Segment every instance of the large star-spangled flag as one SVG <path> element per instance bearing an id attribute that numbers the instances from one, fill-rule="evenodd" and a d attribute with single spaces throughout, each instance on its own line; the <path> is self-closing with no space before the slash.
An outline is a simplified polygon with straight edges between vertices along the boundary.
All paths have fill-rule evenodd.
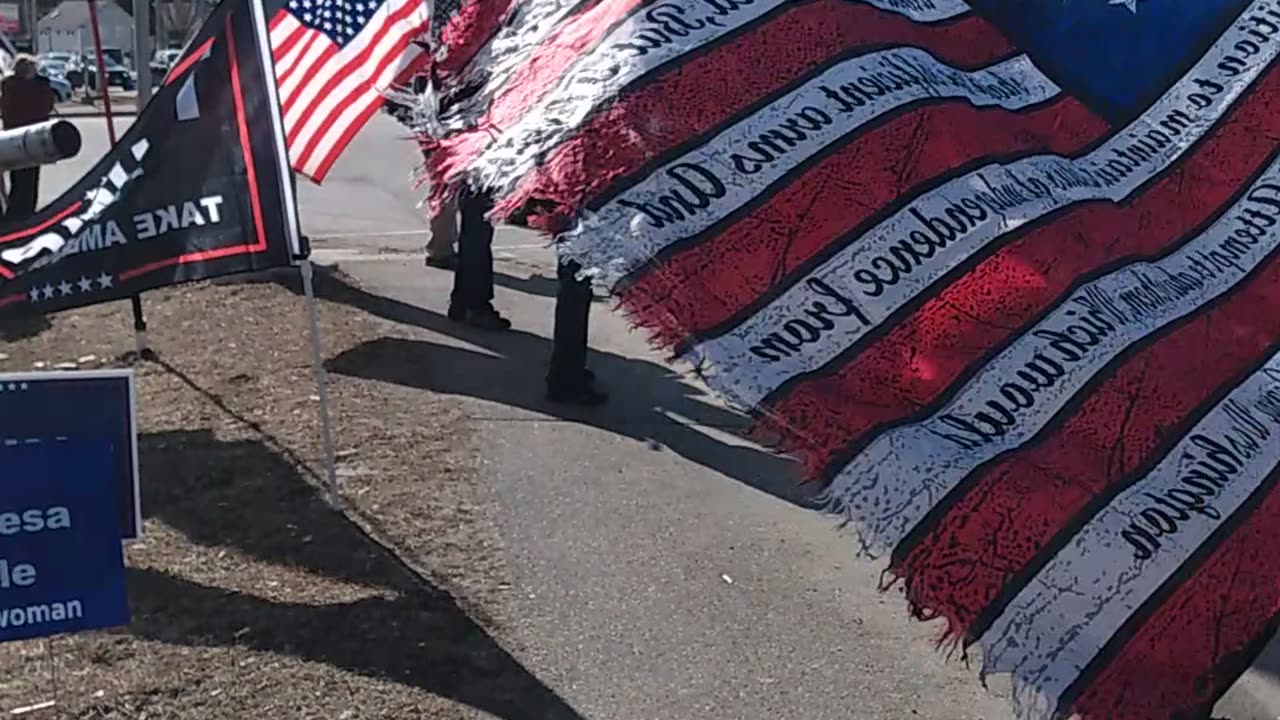
<path id="1" fill-rule="evenodd" d="M 456 83 L 482 78 L 483 89 L 439 118 L 448 132 L 427 141 L 438 192 L 465 182 L 494 192 L 497 216 L 556 232 L 562 249 L 614 290 L 625 312 L 728 399 L 753 414 L 826 488 L 830 510 L 853 522 L 866 554 L 885 556 L 920 616 L 944 618 L 952 640 L 980 647 L 984 672 L 1011 674 L 1021 717 L 1160 718 L 1204 716 L 1270 637 L 1280 616 L 1280 93 L 1280 4 L 1274 0 L 666 0 L 516 0 L 479 36 L 440 40 L 464 48 Z"/>

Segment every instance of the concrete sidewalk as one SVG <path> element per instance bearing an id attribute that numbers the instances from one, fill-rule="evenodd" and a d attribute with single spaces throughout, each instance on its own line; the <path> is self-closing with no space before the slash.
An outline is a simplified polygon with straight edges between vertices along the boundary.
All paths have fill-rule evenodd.
<path id="1" fill-rule="evenodd" d="M 835 531 L 833 522 L 805 508 L 790 464 L 732 436 L 743 420 L 673 373 L 602 302 L 593 309 L 591 364 L 614 401 L 599 411 L 566 411 L 546 404 L 541 397 L 555 289 L 550 252 L 529 245 L 527 237 L 501 232 L 497 305 L 516 323 L 513 332 L 494 334 L 459 328 L 443 317 L 453 275 L 423 268 L 420 256 L 351 257 L 336 262 L 369 291 L 364 309 L 401 325 L 375 344 L 332 359 L 331 371 L 456 396 L 480 443 L 475 447 L 516 582 L 504 615 L 520 620 L 507 628 L 525 652 L 520 660 L 589 718 L 734 720 L 927 718 L 937 720 L 1009 718 L 1007 700 L 985 691 L 959 661 L 948 664 L 933 646 L 939 626 L 908 622 L 900 595 L 877 593 L 878 568 L 853 560 L 852 543 Z M 418 370 L 410 376 L 392 374 L 407 355 Z"/>
<path id="2" fill-rule="evenodd" d="M 908 619 L 900 592 L 878 593 L 879 564 L 855 560 L 852 544 L 796 490 L 792 465 L 734 436 L 743 423 L 694 382 L 676 375 L 602 302 L 592 310 L 592 365 L 614 401 L 599 411 L 564 411 L 541 399 L 555 288 L 550 254 L 521 232 L 498 231 L 498 305 L 516 324 L 511 333 L 490 334 L 456 327 L 443 316 L 453 275 L 425 268 L 408 247 L 378 253 L 320 248 L 316 258 L 356 277 L 367 292 L 365 309 L 402 327 L 374 345 L 334 359 L 332 371 L 456 396 L 470 420 L 507 555 L 517 580 L 506 612 L 524 663 L 589 719 L 695 718 L 699 720 L 858 719 L 910 718 L 1000 720 L 1013 717 L 1004 678 L 993 678 L 988 692 L 959 658 L 949 662 L 933 643 L 942 627 Z M 1280 716 L 1280 695 L 1273 670 L 1253 670 L 1220 702 L 1217 715 L 1238 720 L 1271 720 Z M 416 358 L 413 376 L 390 375 L 390 356 Z M 1274 646 L 1259 667 L 1276 667 Z"/>

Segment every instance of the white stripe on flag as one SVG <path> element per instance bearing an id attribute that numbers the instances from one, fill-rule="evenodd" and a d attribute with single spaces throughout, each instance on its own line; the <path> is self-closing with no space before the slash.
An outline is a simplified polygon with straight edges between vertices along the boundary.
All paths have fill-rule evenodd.
<path id="1" fill-rule="evenodd" d="M 864 2 L 885 11 L 901 14 L 915 21 L 927 23 L 948 20 L 970 12 L 969 6 L 960 0 L 861 0 Z"/>
<path id="2" fill-rule="evenodd" d="M 475 161 L 469 171 L 483 186 L 495 188 L 509 187 L 538 164 L 541 152 L 562 142 L 586 120 L 597 105 L 614 97 L 630 84 L 654 70 L 719 39 L 788 2 L 784 0 L 756 0 L 748 5 L 738 1 L 711 7 L 705 0 L 670 0 L 662 5 L 669 17 L 696 18 L 679 42 L 665 42 L 655 49 L 628 50 L 641 32 L 664 37 L 661 25 L 638 12 L 621 23 L 570 70 L 537 104 L 525 111 L 518 121 L 502 131 Z"/>
<path id="3" fill-rule="evenodd" d="M 468 63 L 460 74 L 462 80 L 454 84 L 460 87 L 468 87 L 473 82 L 483 79 L 487 91 L 473 96 L 451 108 L 447 122 L 458 123 L 460 127 L 482 115 L 490 99 L 502 89 L 516 72 L 557 28 L 563 20 L 584 4 L 582 0 L 543 0 L 539 2 L 521 2 L 517 0 L 513 21 L 504 23 Z"/>
<path id="4" fill-rule="evenodd" d="M 1049 718 L 1061 696 L 1136 610 L 1255 492 L 1280 464 L 1280 444 L 1274 436 L 1280 429 L 1280 355 L 1276 355 L 1211 410 L 1164 458 L 1156 468 L 1118 496 L 1080 530 L 1019 593 L 981 639 L 985 673 L 1012 673 L 1019 717 Z"/>
<path id="5" fill-rule="evenodd" d="M 324 127 L 337 106 L 347 102 L 349 94 L 358 87 L 373 80 L 373 73 L 380 60 L 391 54 L 394 48 L 406 44 L 405 36 L 429 20 L 425 4 L 421 4 L 413 13 L 392 22 L 392 13 L 403 9 L 403 2 L 385 4 L 354 39 L 320 66 L 307 70 L 308 80 L 299 95 L 299 101 L 290 103 L 284 114 L 285 127 L 292 129 L 303 123 L 298 135 L 291 145 L 303 146 L 305 139 Z M 366 62 L 359 63 L 353 62 L 373 44 L 373 49 Z M 319 104 L 312 108 L 310 99 L 324 97 Z M 336 79 L 340 80 L 332 87 L 325 86 Z"/>
<path id="6" fill-rule="evenodd" d="M 978 107 L 998 107 L 1017 111 L 1055 98 L 1061 90 L 1023 54 L 971 73 L 944 63 L 919 47 L 895 47 L 852 58 L 837 64 L 693 150 L 654 170 L 650 175 L 603 206 L 564 237 L 575 248 L 590 246 L 609 259 L 608 274 L 622 275 L 647 262 L 657 251 L 707 230 L 821 152 L 883 116 L 918 101 L 939 98 L 961 100 Z M 885 88 L 884 94 L 866 91 L 868 86 Z"/>
<path id="7" fill-rule="evenodd" d="M 311 36 L 300 43 L 306 47 L 298 61 L 298 67 L 284 80 L 280 82 L 280 95 L 283 108 L 290 108 L 300 95 L 305 98 L 306 94 L 298 92 L 310 81 L 316 77 L 316 69 L 320 60 L 325 54 L 334 52 L 334 44 L 323 35 L 315 31 L 311 31 Z M 286 118 L 285 124 L 286 130 L 291 126 Z"/>
<path id="8" fill-rule="evenodd" d="M 298 30 L 302 29 L 302 26 L 291 13 L 282 11 L 279 16 L 278 20 L 270 30 L 270 40 L 273 47 L 278 47 L 291 37 L 291 35 Z"/>
<path id="9" fill-rule="evenodd" d="M 200 111 L 195 84 L 195 73 L 191 73 L 184 81 L 175 98 L 176 120 L 185 121 L 199 118 Z"/>
<path id="10" fill-rule="evenodd" d="M 304 36 L 296 42 L 285 52 L 281 55 L 276 55 L 274 49 L 279 47 L 280 43 L 273 43 L 273 55 L 276 77 L 281 77 L 301 59 L 308 45 L 306 40 L 307 30 L 303 27 L 290 15 L 286 14 L 277 27 L 279 29 L 286 27 L 291 28 L 291 32 Z"/>
<path id="11" fill-rule="evenodd" d="M 1121 201 L 1172 164 L 1215 125 L 1256 78 L 1280 56 L 1280 43 L 1270 43 L 1244 67 L 1219 66 L 1247 32 L 1234 27 L 1173 87 L 1144 114 L 1091 153 L 1074 160 L 1055 155 L 1040 155 L 983 167 L 922 194 L 807 275 L 796 279 L 786 290 L 731 331 L 694 346 L 683 359 L 709 366 L 708 384 L 743 406 L 752 407 L 789 379 L 820 369 L 893 316 L 898 310 L 988 244 L 1053 211 L 1087 200 Z M 641 259 L 626 246 L 640 240 L 588 232 L 571 243 L 568 254 L 589 268 L 602 267 L 609 276 L 616 258 Z M 809 315 L 817 302 L 832 308 L 844 302 L 844 313 L 823 315 L 832 327 Z M 1218 83 L 1225 91 L 1209 99 L 1199 83 Z M 890 278 L 885 267 L 907 261 L 911 265 Z M 1157 149 L 1154 138 L 1167 144 Z M 823 326 L 811 334 L 806 328 Z"/>
<path id="12" fill-rule="evenodd" d="M 947 405 L 928 418 L 885 431 L 839 472 L 829 491 L 834 507 L 856 522 L 869 549 L 887 549 L 897 544 L 936 504 L 980 466 L 1027 443 L 1113 360 L 1131 346 L 1233 289 L 1280 247 L 1280 233 L 1263 234 L 1245 213 L 1280 221 L 1280 159 L 1276 159 L 1232 208 L 1198 236 L 1158 262 L 1134 262 L 1080 287 L 1031 329 L 1019 336 L 964 385 Z"/>

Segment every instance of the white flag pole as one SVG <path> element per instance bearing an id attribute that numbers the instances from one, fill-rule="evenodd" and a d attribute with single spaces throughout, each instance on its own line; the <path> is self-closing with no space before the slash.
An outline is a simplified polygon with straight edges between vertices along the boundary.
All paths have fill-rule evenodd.
<path id="1" fill-rule="evenodd" d="M 312 352 L 313 369 L 318 390 L 320 414 L 330 502 L 336 508 L 340 507 L 340 496 L 337 482 L 336 467 L 336 453 L 331 421 L 329 391 L 326 372 L 323 366 L 322 344 L 313 281 L 314 271 L 310 259 L 302 259 L 300 266 L 304 294 L 309 318 Z"/>
<path id="2" fill-rule="evenodd" d="M 263 0 L 250 0 L 263 70 L 265 74 L 265 86 L 270 100 L 268 115 L 274 131 L 284 212 L 287 219 L 288 240 L 293 252 L 293 260 L 299 264 L 310 328 L 313 370 L 318 391 L 320 417 L 330 503 L 334 509 L 341 509 L 341 504 L 336 471 L 336 451 L 331 418 L 328 380 L 323 364 L 322 342 L 313 282 L 314 270 L 309 258 L 311 244 L 301 233 L 296 201 L 295 178 L 289 163 L 275 75 L 274 62 L 271 52 Z"/>

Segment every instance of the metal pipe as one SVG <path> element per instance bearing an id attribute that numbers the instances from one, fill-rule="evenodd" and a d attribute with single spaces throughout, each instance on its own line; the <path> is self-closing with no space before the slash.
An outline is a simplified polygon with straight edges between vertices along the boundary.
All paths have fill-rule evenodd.
<path id="1" fill-rule="evenodd" d="M 12 129 L 0 131 L 0 173 L 8 171 L 55 163 L 76 156 L 82 148 L 82 140 L 78 128 L 68 120 L 58 119 Z"/>

